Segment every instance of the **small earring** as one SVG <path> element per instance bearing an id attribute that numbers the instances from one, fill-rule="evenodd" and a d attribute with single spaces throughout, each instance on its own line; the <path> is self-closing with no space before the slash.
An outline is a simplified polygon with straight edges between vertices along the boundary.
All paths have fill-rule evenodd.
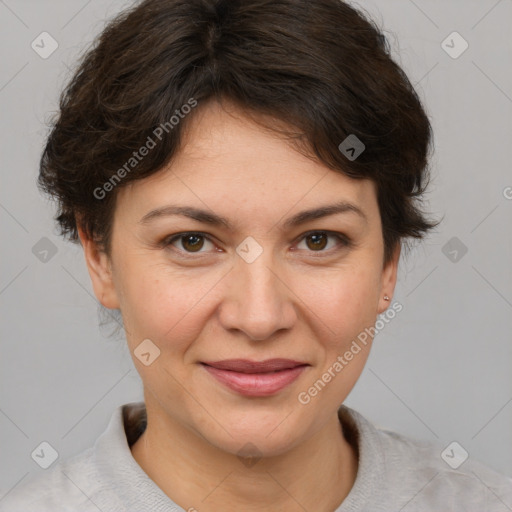
<path id="1" fill-rule="evenodd" d="M 391 298 L 387 295 L 383 295 L 385 296 L 383 297 L 385 301 L 389 301 L 390 299 Z"/>

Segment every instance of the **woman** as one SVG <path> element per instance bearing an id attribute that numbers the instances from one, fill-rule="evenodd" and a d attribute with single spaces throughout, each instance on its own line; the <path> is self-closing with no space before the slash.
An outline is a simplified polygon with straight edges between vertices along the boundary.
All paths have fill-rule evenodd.
<path id="1" fill-rule="evenodd" d="M 425 190 L 431 130 L 427 116 L 407 77 L 391 58 L 383 36 L 360 12 L 338 0 L 225 1 L 203 0 L 145 0 L 109 24 L 63 94 L 59 114 L 42 156 L 39 185 L 59 202 L 58 222 L 63 235 L 81 243 L 96 296 L 104 307 L 121 312 L 128 345 L 144 386 L 144 402 L 127 404 L 116 410 L 106 431 L 89 450 L 57 466 L 28 485 L 9 494 L 0 504 L 4 511 L 97 510 L 280 511 L 505 510 L 512 505 L 512 481 L 470 459 L 454 469 L 439 456 L 442 448 L 378 429 L 351 408 L 341 405 L 361 374 L 370 349 L 377 317 L 400 309 L 392 300 L 401 248 L 408 238 L 422 238 L 436 223 L 426 217 L 417 204 Z"/>

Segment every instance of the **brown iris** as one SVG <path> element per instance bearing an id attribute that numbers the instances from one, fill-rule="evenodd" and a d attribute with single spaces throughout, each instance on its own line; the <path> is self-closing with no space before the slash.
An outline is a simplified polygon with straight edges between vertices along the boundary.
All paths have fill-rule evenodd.
<path id="1" fill-rule="evenodd" d="M 201 235 L 192 234 L 188 235 L 182 237 L 182 245 L 187 251 L 192 252 L 197 252 L 203 247 L 204 243 L 204 237 Z"/>
<path id="2" fill-rule="evenodd" d="M 307 236 L 306 238 L 306 242 L 308 246 L 308 248 L 315 250 L 322 249 L 324 249 L 327 243 L 327 235 L 324 233 L 315 233 L 317 234 L 312 234 Z M 308 242 L 312 242 L 311 244 Z"/>

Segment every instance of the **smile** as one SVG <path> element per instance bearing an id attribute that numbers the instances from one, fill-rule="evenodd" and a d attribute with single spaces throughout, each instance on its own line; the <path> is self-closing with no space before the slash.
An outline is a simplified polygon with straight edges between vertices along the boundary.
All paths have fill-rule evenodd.
<path id="1" fill-rule="evenodd" d="M 213 362 L 202 362 L 203 366 L 216 380 L 232 390 L 245 396 L 263 397 L 274 395 L 295 381 L 299 376 L 309 365 L 305 363 L 284 359 L 273 359 L 260 362 L 238 359 Z"/>

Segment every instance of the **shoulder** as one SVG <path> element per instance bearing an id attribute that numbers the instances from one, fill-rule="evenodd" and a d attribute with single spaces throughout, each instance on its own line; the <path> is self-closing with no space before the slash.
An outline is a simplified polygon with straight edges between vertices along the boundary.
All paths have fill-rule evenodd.
<path id="1" fill-rule="evenodd" d="M 145 411 L 142 403 L 130 403 L 116 408 L 105 431 L 96 440 L 93 446 L 72 457 L 58 461 L 48 469 L 27 480 L 23 480 L 0 499 L 0 512 L 54 512 L 60 510 L 72 510 L 76 512 L 85 512 L 103 510 L 126 510 L 127 492 L 140 481 L 144 482 L 144 475 L 131 456 L 128 437 L 133 440 L 143 425 L 141 413 Z M 124 429 L 129 426 L 128 434 Z"/>
<path id="2" fill-rule="evenodd" d="M 359 451 L 360 466 L 358 472 L 360 482 L 371 482 L 372 489 L 359 487 L 358 492 L 372 497 L 365 501 L 371 510 L 403 510 L 401 512 L 441 510 L 447 511 L 510 512 L 512 508 L 512 479 L 493 470 L 476 460 L 458 443 L 451 443 L 446 446 L 437 442 L 420 441 L 386 429 L 376 427 L 354 410 L 344 407 L 344 411 L 340 411 L 340 416 L 352 423 L 353 434 Z"/>
<path id="3" fill-rule="evenodd" d="M 419 441 L 388 430 L 377 429 L 385 454 L 384 459 L 388 472 L 390 487 L 396 489 L 403 488 L 404 498 L 410 506 L 410 510 L 423 510 L 417 507 L 423 503 L 432 509 L 477 511 L 508 511 L 512 505 L 512 479 L 493 470 L 472 457 L 459 443 L 453 442 L 444 447 L 439 443 Z"/>
<path id="4" fill-rule="evenodd" d="M 88 496 L 92 493 L 91 485 L 94 481 L 94 466 L 91 460 L 93 449 L 89 448 L 80 454 L 65 461 L 60 461 L 52 468 L 29 478 L 29 481 L 22 482 L 7 493 L 0 502 L 0 512 L 41 512 L 61 510 L 70 510 L 82 512 L 97 511 L 98 509 Z"/>

